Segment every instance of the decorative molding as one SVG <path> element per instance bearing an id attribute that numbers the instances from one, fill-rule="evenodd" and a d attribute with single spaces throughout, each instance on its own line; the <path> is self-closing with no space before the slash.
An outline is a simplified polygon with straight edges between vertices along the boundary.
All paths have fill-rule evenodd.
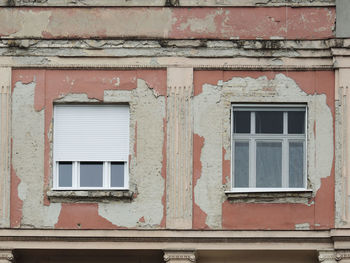
<path id="1" fill-rule="evenodd" d="M 347 39 L 313 40 L 299 40 L 301 41 L 279 39 L 261 40 L 208 40 L 204 39 L 198 40 L 173 40 L 169 39 L 161 40 L 149 40 L 145 39 L 135 40 L 116 39 L 86 40 L 59 40 L 17 39 L 0 40 L 0 56 L 26 56 L 37 57 L 44 56 L 51 57 L 55 56 L 66 57 L 119 57 L 123 58 L 128 57 L 175 57 L 180 54 L 184 57 L 190 57 L 195 58 L 206 57 L 218 58 L 223 57 L 263 57 L 280 58 L 284 57 L 293 58 L 331 58 L 333 54 L 337 54 L 340 52 L 349 52 L 349 42 Z"/>
<path id="2" fill-rule="evenodd" d="M 173 251 L 164 251 L 164 257 L 163 257 L 165 262 L 174 263 L 174 262 L 179 263 L 183 263 L 196 262 L 196 252 L 194 251 L 189 251 L 185 250 L 183 251 L 179 250 L 177 251 L 171 250 Z"/>
<path id="3" fill-rule="evenodd" d="M 167 146 L 168 144 L 167 159 L 167 220 L 166 224 L 168 228 L 186 228 L 190 229 L 192 226 L 192 136 L 193 132 L 192 107 L 191 98 L 193 94 L 193 68 L 169 68 L 167 82 L 173 86 L 168 86 L 167 109 L 167 129 L 168 133 Z"/>
<path id="4" fill-rule="evenodd" d="M 8 263 L 16 261 L 14 260 L 14 256 L 11 250 L 0 250 L 0 263 Z"/>
<path id="5" fill-rule="evenodd" d="M 238 7 L 271 6 L 279 6 L 286 7 L 284 6 L 299 7 L 320 7 L 335 6 L 335 0 L 297 0 L 287 2 L 284 0 L 220 0 L 222 1 L 214 0 L 205 0 L 207 1 L 199 0 L 145 0 L 141 1 L 137 0 L 119 0 L 115 1 L 101 0 L 14 0 L 10 1 L 6 0 L 0 0 L 0 6 L 9 6 L 11 7 L 15 6 L 22 7 L 20 6 L 54 7 L 62 6 L 63 7 L 71 7 L 76 6 L 87 7 L 134 7 L 138 6 L 151 7 L 176 6 L 185 7 Z"/>
<path id="6" fill-rule="evenodd" d="M 0 68 L 0 135 L 0 199 L 0 227 L 10 227 L 10 124 L 11 116 L 10 118 L 11 110 L 11 68 Z"/>
<path id="7" fill-rule="evenodd" d="M 335 263 L 339 262 L 347 260 L 346 261 L 346 262 L 350 260 L 350 251 L 348 250 L 319 250 L 319 257 L 318 255 L 319 262 L 331 263 Z"/>
<path id="8" fill-rule="evenodd" d="M 334 263 L 339 260 L 339 256 L 337 256 L 334 250 L 319 250 L 318 253 L 318 258 L 319 262 L 332 263 L 332 262 Z"/>

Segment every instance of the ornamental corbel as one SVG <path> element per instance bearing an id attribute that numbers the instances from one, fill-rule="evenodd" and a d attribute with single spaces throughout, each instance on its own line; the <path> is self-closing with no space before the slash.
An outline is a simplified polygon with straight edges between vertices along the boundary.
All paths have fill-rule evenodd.
<path id="1" fill-rule="evenodd" d="M 181 250 L 178 250 L 174 251 L 164 251 L 164 258 L 163 256 L 164 262 L 175 263 L 188 263 L 192 262 L 195 263 L 196 261 L 196 253 L 195 251 Z"/>

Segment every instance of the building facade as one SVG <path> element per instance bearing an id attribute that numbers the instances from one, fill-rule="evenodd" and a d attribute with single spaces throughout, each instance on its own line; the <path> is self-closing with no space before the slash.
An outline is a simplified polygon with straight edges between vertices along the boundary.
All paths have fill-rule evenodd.
<path id="1" fill-rule="evenodd" d="M 348 88 L 350 84 L 350 3 L 346 0 L 155 0 L 76 1 L 56 0 L 0 0 L 0 82 L 1 92 L 0 149 L 0 262 L 280 262 L 350 262 L 349 160 L 350 152 L 350 101 Z"/>

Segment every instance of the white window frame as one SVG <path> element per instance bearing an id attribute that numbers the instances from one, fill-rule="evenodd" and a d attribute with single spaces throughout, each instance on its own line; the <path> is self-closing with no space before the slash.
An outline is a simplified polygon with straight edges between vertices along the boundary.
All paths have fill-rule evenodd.
<path id="1" fill-rule="evenodd" d="M 83 187 L 79 186 L 80 184 L 80 162 L 76 161 L 72 161 L 72 187 L 59 187 L 59 161 L 55 161 L 53 172 L 54 176 L 54 185 L 53 190 L 128 190 L 129 181 L 128 168 L 128 162 L 124 162 L 124 187 L 111 187 L 111 163 L 113 162 L 108 161 L 100 162 L 103 163 L 103 178 L 102 187 Z M 121 161 L 112 161 L 115 162 L 123 162 Z M 70 162 L 69 160 L 64 162 Z"/>
<path id="2" fill-rule="evenodd" d="M 308 112 L 307 105 L 303 104 L 232 104 L 231 111 L 231 158 L 231 192 L 243 193 L 246 192 L 293 192 L 308 191 L 307 186 L 307 128 Z M 282 187 L 278 188 L 267 187 L 259 188 L 255 187 L 256 177 L 256 142 L 265 141 L 282 142 Z M 234 121 L 233 117 L 234 111 L 284 111 L 283 116 L 283 134 L 255 134 L 255 113 L 251 113 L 250 126 L 250 133 L 234 133 Z M 249 176 L 249 187 L 234 187 L 234 142 L 239 141 L 249 142 Z M 303 160 L 304 164 L 303 170 L 304 174 L 304 187 L 298 188 L 288 187 L 289 179 L 289 142 L 291 141 L 303 142 L 304 152 Z M 305 111 L 305 129 L 304 134 L 288 134 L 288 111 Z"/>
<path id="3" fill-rule="evenodd" d="M 85 160 L 77 161 L 73 161 L 69 160 L 59 161 L 55 160 L 55 155 L 53 161 L 53 186 L 52 190 L 67 190 L 71 191 L 88 190 L 129 190 L 129 161 L 116 160 L 110 161 L 83 161 Z M 82 162 L 88 163 L 91 162 L 98 163 L 102 163 L 103 165 L 102 183 L 102 187 L 80 187 L 80 163 Z M 72 187 L 59 187 L 59 162 L 72 162 Z M 124 187 L 111 187 L 111 164 L 115 162 L 124 163 Z M 74 104 L 74 106 L 94 106 L 98 107 L 109 106 L 113 107 L 113 105 L 117 107 L 121 105 L 106 104 L 108 105 L 98 105 Z M 53 125 L 56 118 L 55 109 L 56 104 L 54 106 L 54 116 Z M 53 147 L 55 147 L 55 142 L 53 142 Z M 59 107 L 63 105 L 58 104 Z M 120 106 L 126 106 L 125 104 Z"/>

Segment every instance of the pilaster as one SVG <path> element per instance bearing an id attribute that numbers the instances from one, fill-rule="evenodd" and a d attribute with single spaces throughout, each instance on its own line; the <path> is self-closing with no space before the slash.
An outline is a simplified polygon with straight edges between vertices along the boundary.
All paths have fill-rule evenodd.
<path id="1" fill-rule="evenodd" d="M 0 152 L 0 218 L 0 227 L 9 227 L 10 223 L 10 159 L 10 123 L 11 105 L 10 107 L 11 99 L 11 68 L 5 67 L 0 69 Z"/>
<path id="2" fill-rule="evenodd" d="M 193 68 L 168 68 L 167 73 L 168 88 L 167 105 L 167 172 L 167 216 L 166 224 L 167 228 L 188 229 L 192 228 L 192 153 L 193 115 L 191 98 L 193 93 Z"/>

